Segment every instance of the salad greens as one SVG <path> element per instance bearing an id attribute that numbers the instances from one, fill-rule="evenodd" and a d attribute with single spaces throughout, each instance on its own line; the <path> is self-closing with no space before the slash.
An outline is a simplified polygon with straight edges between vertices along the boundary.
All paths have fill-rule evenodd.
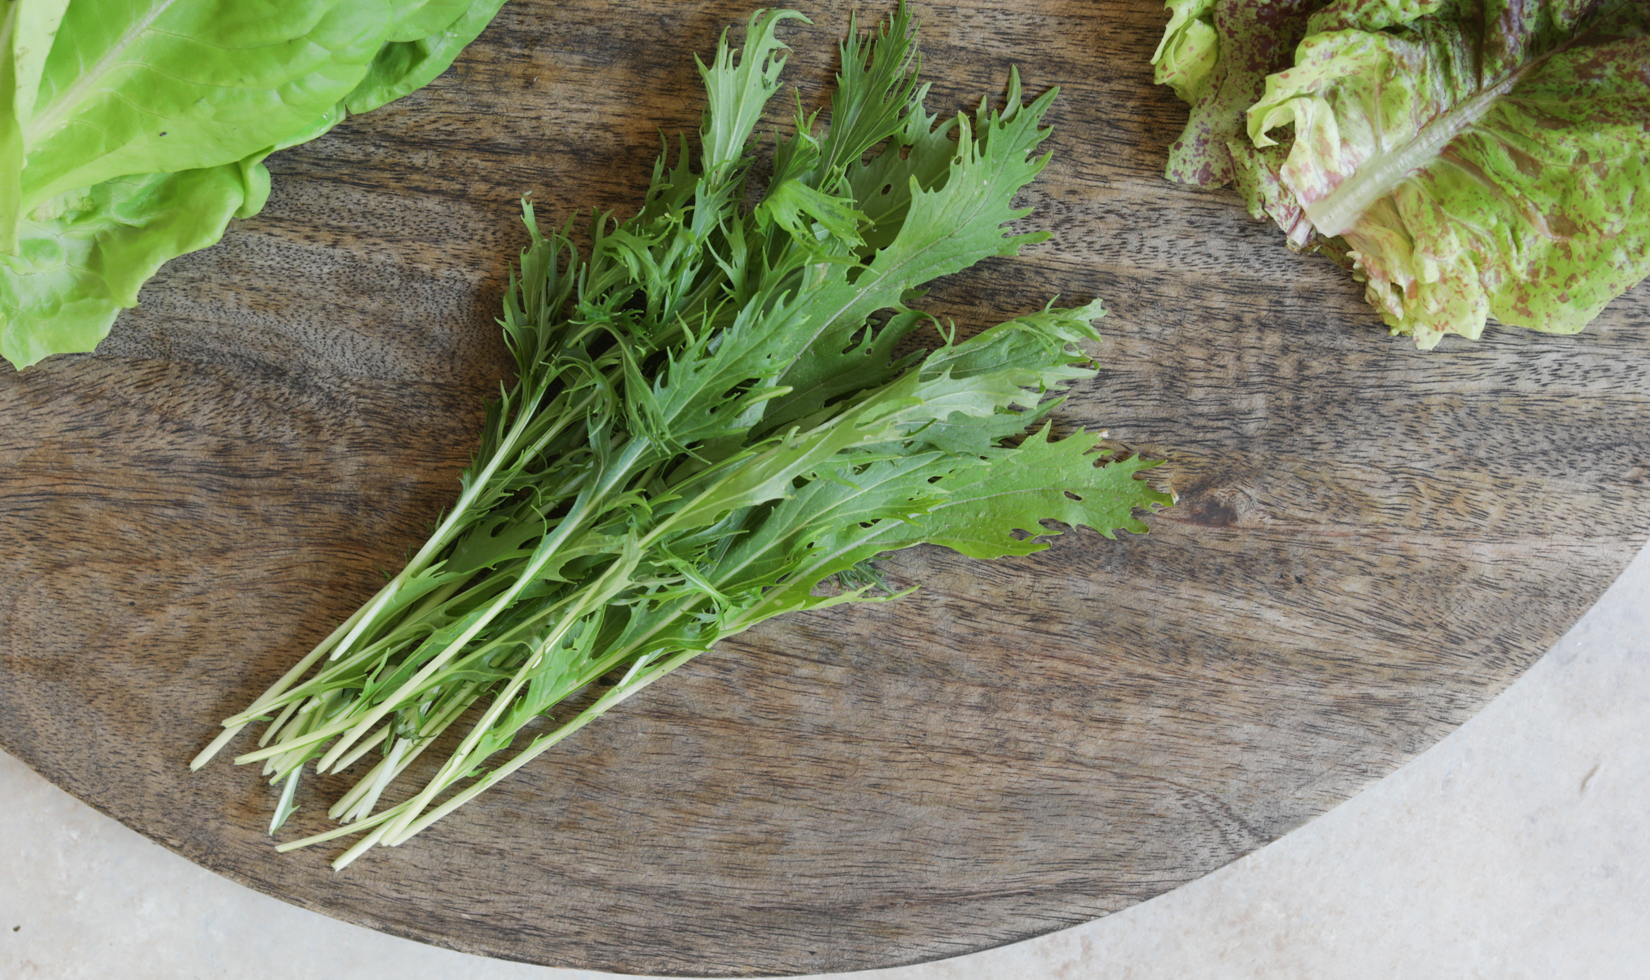
<path id="1" fill-rule="evenodd" d="M 1322 250 L 1367 283 L 1366 297 L 1394 333 L 1411 334 L 1424 349 L 1451 333 L 1476 339 L 1490 315 L 1507 324 L 1558 333 L 1578 332 L 1611 301 L 1650 272 L 1650 4 L 1631 0 L 1171 0 L 1172 18 L 1155 60 L 1159 79 L 1194 105 L 1190 124 L 1170 155 L 1169 178 L 1208 187 L 1235 180 L 1253 216 L 1276 220 L 1293 248 Z"/>
<path id="2" fill-rule="evenodd" d="M 230 218 L 256 215 L 269 193 L 269 175 L 262 162 L 270 153 L 315 138 L 346 118 L 399 98 L 433 80 L 492 19 L 504 0 L 425 0 L 394 4 L 356 0 L 12 0 L 0 25 L 0 355 L 21 369 L 53 353 L 89 351 L 107 334 L 120 308 L 136 305 L 139 288 L 166 260 L 217 242 Z"/>
<path id="3" fill-rule="evenodd" d="M 274 719 L 236 763 L 260 763 L 281 791 L 271 832 L 289 816 L 302 770 L 342 771 L 371 754 L 376 760 L 328 812 L 344 826 L 281 846 L 282 851 L 361 831 L 366 834 L 334 863 L 341 868 L 372 846 L 401 844 L 625 699 L 729 636 L 785 613 L 890 599 L 872 559 L 922 542 L 982 559 L 1045 549 L 1043 521 L 1144 532 L 1135 512 L 1171 502 L 1137 477 L 1149 464 L 1135 457 L 1108 461 L 1089 432 L 1053 439 L 1046 418 L 1070 384 L 1096 374 L 1087 352 L 1100 304 L 1037 311 L 928 352 L 895 356 L 900 342 L 935 319 L 910 307 L 926 282 L 1048 237 L 1006 228 L 1025 214 L 1011 199 L 1043 169 L 1041 119 L 1055 92 L 1023 104 L 1017 75 L 1010 78 L 1005 106 L 941 120 L 925 110 L 910 17 L 903 7 L 864 37 L 851 26 L 828 122 L 799 112 L 793 133 L 775 142 L 770 177 L 753 175 L 754 129 L 786 59 L 775 28 L 799 13 L 760 11 L 750 18 L 742 51 L 722 43 L 700 71 L 709 96 L 696 161 L 686 148 L 659 158 L 641 211 L 626 221 L 597 216 L 581 253 L 566 230 L 543 232 L 527 206 L 529 243 L 508 289 L 501 323 L 519 375 L 491 409 L 457 503 L 400 573 L 248 708 L 224 720 L 225 731 L 193 761 L 198 769 L 252 721 Z M 442 763 L 408 770 L 450 728 Z M 392 804 L 380 804 L 403 775 L 420 780 Z"/>

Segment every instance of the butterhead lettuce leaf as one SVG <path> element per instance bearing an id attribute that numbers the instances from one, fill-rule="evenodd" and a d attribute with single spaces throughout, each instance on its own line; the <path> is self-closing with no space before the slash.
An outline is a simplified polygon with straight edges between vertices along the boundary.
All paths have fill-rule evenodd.
<path id="1" fill-rule="evenodd" d="M 231 217 L 255 215 L 267 198 L 269 177 L 261 162 L 271 152 L 317 137 L 346 117 L 399 97 L 430 81 L 490 22 L 503 0 L 431 0 L 404 4 L 374 0 L 13 0 L 0 27 L 0 354 L 21 368 L 53 353 L 91 350 L 107 332 L 120 308 L 135 305 L 139 288 L 167 259 L 217 242 Z"/>

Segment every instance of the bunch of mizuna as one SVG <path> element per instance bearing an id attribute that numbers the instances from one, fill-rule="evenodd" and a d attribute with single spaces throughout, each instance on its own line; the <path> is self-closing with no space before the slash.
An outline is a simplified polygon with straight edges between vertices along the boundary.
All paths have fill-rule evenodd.
<path id="1" fill-rule="evenodd" d="M 876 30 L 847 39 L 827 130 L 810 114 L 774 146 L 771 173 L 758 197 L 752 174 L 753 132 L 785 61 L 774 28 L 796 12 L 759 12 L 750 20 L 742 53 L 722 42 L 711 64 L 699 66 L 709 95 L 696 162 L 684 147 L 659 159 L 642 210 L 628 221 L 595 220 L 583 255 L 565 232 L 544 234 L 525 210 L 530 242 L 509 285 L 501 322 L 519 377 L 492 407 L 457 503 L 398 575 L 243 712 L 193 763 L 199 768 L 251 721 L 270 720 L 256 747 L 235 761 L 262 764 L 281 792 L 271 831 L 290 815 L 301 771 L 366 770 L 329 812 L 343 827 L 280 846 L 283 851 L 358 831 L 365 835 L 334 862 L 340 869 L 373 845 L 403 843 L 611 708 L 725 638 L 780 614 L 890 598 L 869 562 L 890 551 L 931 542 L 983 559 L 1044 549 L 1042 520 L 1144 532 L 1132 511 L 1168 503 L 1136 476 L 1148 464 L 1135 458 L 1105 463 L 1090 433 L 1052 439 L 1045 418 L 1064 387 L 1095 372 L 1080 344 L 1094 340 L 1099 306 L 1040 310 L 927 353 L 895 357 L 896 344 L 932 319 L 907 307 L 925 283 L 1047 236 L 1009 233 L 1014 195 L 1042 169 L 1040 119 L 1054 93 L 1023 105 L 1017 79 L 1010 80 L 1005 108 L 942 121 L 925 111 L 909 19 L 903 8 Z M 447 757 L 410 790 L 396 783 L 435 744 Z"/>

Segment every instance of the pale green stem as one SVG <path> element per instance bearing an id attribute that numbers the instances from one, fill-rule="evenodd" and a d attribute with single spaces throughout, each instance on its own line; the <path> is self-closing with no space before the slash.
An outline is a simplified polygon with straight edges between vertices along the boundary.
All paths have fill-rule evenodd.
<path id="1" fill-rule="evenodd" d="M 528 748 L 413 823 L 404 816 L 385 828 L 389 846 L 399 845 L 469 801 L 582 727 L 697 655 L 701 651 L 687 650 L 673 656 L 657 666 L 650 666 L 640 678 L 627 678 L 566 724 L 534 741 Z"/>
<path id="2" fill-rule="evenodd" d="M 401 811 L 397 805 L 356 823 L 342 826 L 305 838 L 277 845 L 275 849 L 279 854 L 360 832 L 367 827 L 383 823 Z"/>
<path id="3" fill-rule="evenodd" d="M 550 561 L 559 547 L 577 531 L 584 531 L 584 522 L 602 513 L 601 504 L 613 488 L 627 478 L 649 447 L 638 439 L 627 445 L 608 476 L 586 497 L 583 505 L 560 522 L 554 532 L 542 541 L 535 556 L 522 570 L 516 581 L 486 608 L 482 615 L 393 694 L 369 711 L 359 723 L 339 739 L 317 765 L 317 771 L 324 772 L 358 739 L 362 737 L 380 720 L 398 706 L 477 635 L 527 587 Z"/>
<path id="4" fill-rule="evenodd" d="M 409 741 L 405 739 L 397 739 L 390 752 L 379 766 L 380 773 L 371 780 L 367 790 L 356 809 L 360 811 L 357 815 L 363 816 L 371 812 L 384 790 L 400 770 L 403 756 L 408 752 Z"/>
<path id="5" fill-rule="evenodd" d="M 386 783 L 396 779 L 479 697 L 475 690 L 481 685 L 471 681 L 460 692 L 446 709 L 426 722 L 415 739 L 416 746 L 399 761 Z M 341 813 L 352 812 L 343 818 L 346 822 L 366 816 L 370 810 L 352 806 L 353 802 L 359 800 L 379 774 L 384 765 L 383 761 L 356 783 L 329 811 L 329 816 L 337 820 Z"/>
<path id="6" fill-rule="evenodd" d="M 300 702 L 292 701 L 287 704 L 267 728 L 259 739 L 257 745 L 263 748 L 285 724 L 296 710 Z"/>
<path id="7" fill-rule="evenodd" d="M 222 722 L 226 730 L 217 737 L 190 762 L 190 770 L 197 770 L 207 763 L 243 729 L 262 712 L 263 708 L 278 697 L 314 665 L 362 616 L 362 610 L 358 609 L 250 705 L 246 710 Z"/>
<path id="8" fill-rule="evenodd" d="M 383 837 L 393 821 L 387 821 L 379 826 L 365 837 L 358 841 L 332 862 L 332 866 L 335 871 L 341 871 L 372 847 L 378 844 Z"/>
<path id="9" fill-rule="evenodd" d="M 526 659 L 505 688 L 497 694 L 445 765 L 423 790 L 409 801 L 409 812 L 395 821 L 395 825 L 409 822 L 449 783 L 471 768 L 467 761 L 498 716 L 504 711 L 545 655 L 563 639 L 568 631 L 588 613 L 594 601 L 589 597 L 603 595 L 605 580 L 616 572 L 620 565 L 616 562 L 607 568 L 597 580 L 583 592 L 581 601 L 575 603 L 549 635 L 539 643 L 536 652 Z"/>
<path id="10" fill-rule="evenodd" d="M 394 726 L 393 723 L 385 723 L 379 730 L 366 740 L 360 743 L 356 747 L 339 765 L 340 770 L 346 769 L 386 738 Z"/>

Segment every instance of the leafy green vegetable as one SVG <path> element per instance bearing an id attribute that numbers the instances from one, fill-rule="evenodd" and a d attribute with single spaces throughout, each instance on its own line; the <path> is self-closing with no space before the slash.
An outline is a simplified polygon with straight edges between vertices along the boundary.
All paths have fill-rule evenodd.
<path id="1" fill-rule="evenodd" d="M 1206 187 L 1224 186 L 1248 171 L 1243 158 L 1253 152 L 1244 141 L 1245 111 L 1262 93 L 1267 75 L 1290 66 L 1294 47 L 1306 33 L 1306 15 L 1325 5 L 1325 0 L 1168 0 L 1172 16 L 1153 59 L 1158 83 L 1168 85 L 1193 108 L 1184 133 L 1171 147 L 1166 173 L 1170 180 Z"/>
<path id="2" fill-rule="evenodd" d="M 1650 273 L 1650 4 L 1622 0 L 1341 0 L 1309 4 L 1288 23 L 1272 23 L 1264 43 L 1274 46 L 1295 27 L 1304 33 L 1289 68 L 1267 76 L 1246 113 L 1247 140 L 1228 134 L 1224 146 L 1252 214 L 1270 216 L 1287 232 L 1291 247 L 1321 249 L 1367 282 L 1366 296 L 1394 333 L 1412 334 L 1423 349 L 1450 333 L 1476 338 L 1490 315 L 1504 323 L 1557 333 L 1578 332 L 1609 302 Z M 1191 24 L 1197 15 L 1219 24 L 1228 7 L 1249 9 L 1260 0 L 1235 0 L 1174 19 L 1161 65 L 1166 82 L 1191 76 L 1201 54 Z M 1207 186 L 1225 181 L 1213 163 L 1191 179 Z M 1240 44 L 1218 54 L 1222 64 L 1251 52 Z M 1208 78 L 1194 92 L 1207 103 Z M 1171 167 L 1171 177 L 1187 179 L 1188 169 Z M 1219 154 L 1201 145 L 1205 163 Z"/>
<path id="3" fill-rule="evenodd" d="M 1054 92 L 1023 105 L 1015 76 L 1004 107 L 939 122 L 924 109 L 909 16 L 903 6 L 877 31 L 847 39 L 828 129 L 807 115 L 776 145 L 771 175 L 751 208 L 753 127 L 777 87 L 785 51 L 774 30 L 796 12 L 757 12 L 739 52 L 723 41 L 702 74 L 709 96 L 696 169 L 686 151 L 659 160 L 641 212 L 625 222 L 597 217 L 584 255 L 563 231 L 543 234 L 526 208 L 530 243 L 509 286 L 502 323 L 519 377 L 493 407 L 457 503 L 416 556 L 374 597 L 242 713 L 193 762 L 200 767 L 251 721 L 274 715 L 258 746 L 235 761 L 260 763 L 282 791 L 271 831 L 290 814 L 302 770 L 341 771 L 375 750 L 380 760 L 330 809 L 339 829 L 281 846 L 283 850 L 362 831 L 367 834 L 334 863 L 341 868 L 373 845 L 402 843 L 617 704 L 726 637 L 781 614 L 886 598 L 872 560 L 890 551 L 930 542 L 982 559 L 1046 548 L 1044 521 L 1144 532 L 1133 511 L 1170 502 L 1136 477 L 1148 464 L 1136 458 L 1106 462 L 1090 434 L 1052 440 L 1045 418 L 1068 385 L 1096 373 L 1086 352 L 1101 306 L 1036 311 L 929 353 L 894 357 L 895 345 L 932 319 L 908 306 L 926 282 L 1047 237 L 1004 227 L 1027 213 L 1011 200 L 1045 166 L 1039 122 Z M 460 717 L 475 718 L 442 764 L 400 802 L 380 807 L 382 795 Z M 523 726 L 548 715 L 554 721 L 517 745 Z"/>
<path id="4" fill-rule="evenodd" d="M 255 215 L 267 198 L 270 178 L 261 161 L 272 152 L 319 136 L 346 117 L 391 101 L 431 81 L 490 21 L 504 0 L 435 0 L 395 5 L 349 0 L 234 2 L 227 0 L 14 0 L 0 26 L 0 355 L 23 368 L 53 353 L 91 350 L 106 334 L 120 308 L 136 305 L 139 287 L 168 259 L 217 242 L 230 218 Z"/>

